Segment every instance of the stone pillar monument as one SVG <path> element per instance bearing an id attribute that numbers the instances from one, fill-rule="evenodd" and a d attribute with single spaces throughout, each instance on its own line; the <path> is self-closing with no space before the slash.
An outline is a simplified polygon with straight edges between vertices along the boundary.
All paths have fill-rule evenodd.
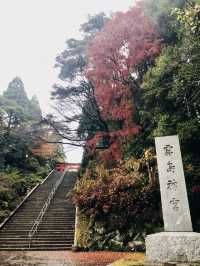
<path id="1" fill-rule="evenodd" d="M 155 138 L 158 167 L 161 196 L 164 225 L 165 232 L 149 235 L 146 237 L 146 256 L 147 258 L 146 265 L 160 263 L 158 264 L 171 263 L 177 264 L 182 263 L 200 263 L 200 234 L 193 232 L 189 207 L 185 181 L 183 168 L 180 148 L 178 136 L 168 136 Z"/>

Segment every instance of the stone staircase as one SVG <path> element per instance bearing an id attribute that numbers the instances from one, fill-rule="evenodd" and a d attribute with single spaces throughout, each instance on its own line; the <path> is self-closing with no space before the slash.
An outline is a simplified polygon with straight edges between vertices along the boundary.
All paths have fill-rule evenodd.
<path id="1" fill-rule="evenodd" d="M 71 249 L 74 238 L 75 216 L 75 208 L 71 203 L 67 201 L 66 196 L 67 192 L 71 189 L 75 182 L 76 177 L 76 173 L 72 172 L 66 173 L 62 182 L 58 188 L 48 208 L 45 213 L 41 222 L 38 227 L 37 231 L 30 242 L 28 234 L 31 229 L 43 206 L 56 183 L 63 173 L 54 170 L 50 176 L 46 179 L 44 183 L 39 185 L 35 190 L 24 202 L 17 210 L 14 214 L 5 224 L 0 231 L 0 250 L 60 250 Z"/>

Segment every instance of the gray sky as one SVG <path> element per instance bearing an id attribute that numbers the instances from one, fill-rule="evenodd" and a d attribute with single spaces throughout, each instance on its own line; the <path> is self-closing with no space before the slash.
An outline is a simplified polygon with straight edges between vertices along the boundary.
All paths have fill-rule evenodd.
<path id="1" fill-rule="evenodd" d="M 126 10 L 133 5 L 134 0 L 43 0 L 0 0 L 0 89 L 0 93 L 7 88 L 8 83 L 16 76 L 21 77 L 25 85 L 25 89 L 30 97 L 34 94 L 38 96 L 43 112 L 47 113 L 50 109 L 50 102 L 49 97 L 52 85 L 57 81 L 57 70 L 53 68 L 56 55 L 64 49 L 66 39 L 73 37 L 79 37 L 79 27 L 81 23 L 85 22 L 88 14 L 94 14 L 102 11 L 109 13 L 112 11 L 119 11 Z M 80 161 L 81 156 L 80 151 L 76 150 L 66 155 L 70 161 Z"/>

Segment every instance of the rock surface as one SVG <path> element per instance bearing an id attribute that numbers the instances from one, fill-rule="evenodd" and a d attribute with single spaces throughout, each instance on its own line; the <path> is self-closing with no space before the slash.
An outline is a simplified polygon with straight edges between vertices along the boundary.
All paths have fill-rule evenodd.
<path id="1" fill-rule="evenodd" d="M 182 161 L 179 140 L 177 135 L 175 136 L 171 136 L 159 137 L 155 138 L 157 159 L 158 165 L 159 178 L 161 194 L 163 216 L 165 231 L 168 232 L 193 232 L 190 213 L 187 194 L 185 181 Z"/>
<path id="2" fill-rule="evenodd" d="M 148 262 L 163 263 L 177 262 L 190 263 L 200 262 L 200 234 L 192 232 L 163 232 L 156 234 L 148 235 L 146 239 L 146 256 Z"/>

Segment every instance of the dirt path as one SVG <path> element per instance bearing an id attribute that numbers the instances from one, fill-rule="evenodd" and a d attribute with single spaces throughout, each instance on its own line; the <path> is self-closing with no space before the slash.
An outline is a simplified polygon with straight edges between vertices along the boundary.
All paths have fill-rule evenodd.
<path id="1" fill-rule="evenodd" d="M 0 265 L 3 266 L 104 266 L 117 260 L 127 255 L 129 253 L 106 252 L 92 252 L 86 253 L 83 252 L 77 253 L 62 251 L 49 251 L 51 252 L 43 251 L 19 251 L 15 252 L 9 251 L 5 252 L 1 251 L 0 254 Z"/>

